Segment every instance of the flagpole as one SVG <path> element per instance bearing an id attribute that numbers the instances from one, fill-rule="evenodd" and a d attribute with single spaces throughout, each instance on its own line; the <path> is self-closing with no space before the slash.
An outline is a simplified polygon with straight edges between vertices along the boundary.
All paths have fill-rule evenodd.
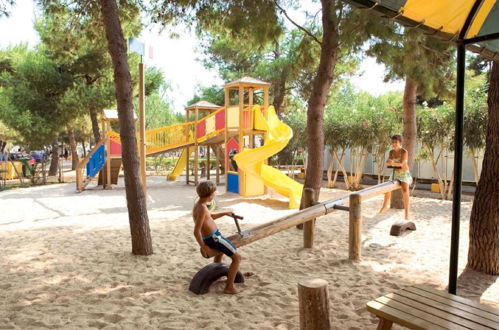
<path id="1" fill-rule="evenodd" d="M 140 141 L 139 146 L 140 150 L 140 168 L 144 194 L 147 196 L 146 166 L 146 148 L 145 125 L 145 87 L 144 66 L 141 54 L 141 60 L 139 64 L 139 117 Z"/>

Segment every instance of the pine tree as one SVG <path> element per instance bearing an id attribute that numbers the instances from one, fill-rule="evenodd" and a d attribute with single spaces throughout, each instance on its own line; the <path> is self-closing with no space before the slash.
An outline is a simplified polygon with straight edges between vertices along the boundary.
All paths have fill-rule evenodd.
<path id="1" fill-rule="evenodd" d="M 371 42 L 368 54 L 376 57 L 377 61 L 383 63 L 388 69 L 385 80 L 401 79 L 405 80 L 404 96 L 403 100 L 404 122 L 403 128 L 404 146 L 407 150 L 409 155 L 409 168 L 413 168 L 416 153 L 417 135 L 416 105 L 417 95 L 427 98 L 432 97 L 446 98 L 452 95 L 452 83 L 453 79 L 452 64 L 453 59 L 451 45 L 424 35 L 418 31 L 403 28 L 391 22 L 383 22 L 385 28 L 376 31 L 375 38 Z M 374 16 L 373 20 L 380 20 Z"/>
<path id="2" fill-rule="evenodd" d="M 488 116 L 485 151 L 480 178 L 475 194 L 470 220 L 468 262 L 467 266 L 478 271 L 493 275 L 499 275 L 499 175 L 499 65 L 497 62 L 493 62 L 490 78 L 488 94 Z"/>

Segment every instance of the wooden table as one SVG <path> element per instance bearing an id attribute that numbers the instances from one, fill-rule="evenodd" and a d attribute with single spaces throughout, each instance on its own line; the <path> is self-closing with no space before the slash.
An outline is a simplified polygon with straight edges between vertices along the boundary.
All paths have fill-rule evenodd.
<path id="1" fill-rule="evenodd" d="M 464 298 L 441 291 L 433 289 L 424 285 L 415 285 L 381 297 L 367 303 L 367 310 L 379 317 L 380 321 L 378 326 L 378 330 L 391 329 L 393 323 L 399 324 L 410 329 L 473 329 L 482 330 L 499 329 L 499 310 L 480 304 Z"/>

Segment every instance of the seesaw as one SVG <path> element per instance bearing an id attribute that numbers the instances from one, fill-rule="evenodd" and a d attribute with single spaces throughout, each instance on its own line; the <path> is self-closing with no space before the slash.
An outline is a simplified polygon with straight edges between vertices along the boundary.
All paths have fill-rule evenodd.
<path id="1" fill-rule="evenodd" d="M 313 244 L 315 218 L 325 215 L 337 210 L 349 212 L 349 233 L 348 240 L 350 260 L 359 260 L 361 256 L 362 241 L 361 240 L 362 218 L 362 202 L 372 198 L 378 195 L 400 189 L 400 183 L 397 181 L 390 181 L 355 192 L 341 197 L 318 203 L 313 201 L 313 190 L 309 189 L 304 189 L 304 202 L 306 208 L 294 213 L 243 231 L 239 228 L 238 218 L 234 218 L 238 232 L 227 238 L 238 248 L 269 236 L 296 226 L 300 224 L 304 224 L 304 247 L 311 248 Z M 207 293 L 211 284 L 222 277 L 227 276 L 228 266 L 224 264 L 217 263 L 213 263 L 204 267 L 198 271 L 191 281 L 189 288 L 190 291 L 198 295 Z M 236 283 L 244 283 L 244 277 L 239 271 L 236 277 Z M 210 258 L 215 255 L 206 255 L 202 253 L 205 258 Z M 348 202 L 348 206 L 342 205 Z"/>

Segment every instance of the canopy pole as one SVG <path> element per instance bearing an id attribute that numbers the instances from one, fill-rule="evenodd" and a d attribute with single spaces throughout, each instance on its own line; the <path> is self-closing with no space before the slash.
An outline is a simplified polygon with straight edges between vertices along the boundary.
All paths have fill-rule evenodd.
<path id="1" fill-rule="evenodd" d="M 456 294 L 457 288 L 458 261 L 459 245 L 460 219 L 461 195 L 462 166 L 463 150 L 463 129 L 464 107 L 464 94 L 465 72 L 465 44 L 459 43 L 457 47 L 457 71 L 456 94 L 455 130 L 454 171 L 454 186 L 453 193 L 452 216 L 451 243 L 450 256 L 448 292 L 452 294 Z"/>

